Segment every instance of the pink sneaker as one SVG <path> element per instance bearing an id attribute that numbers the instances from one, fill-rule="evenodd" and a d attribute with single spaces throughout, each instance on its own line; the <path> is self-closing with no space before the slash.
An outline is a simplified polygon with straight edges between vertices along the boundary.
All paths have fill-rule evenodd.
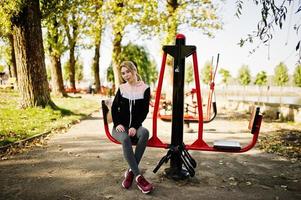
<path id="1" fill-rule="evenodd" d="M 125 178 L 122 183 L 122 186 L 126 189 L 130 188 L 132 184 L 134 177 L 134 173 L 132 171 L 128 170 L 125 172 Z"/>
<path id="2" fill-rule="evenodd" d="M 145 194 L 149 193 L 150 192 L 154 189 L 153 185 L 146 180 L 143 176 L 139 175 L 136 178 L 136 182 L 139 189 Z"/>

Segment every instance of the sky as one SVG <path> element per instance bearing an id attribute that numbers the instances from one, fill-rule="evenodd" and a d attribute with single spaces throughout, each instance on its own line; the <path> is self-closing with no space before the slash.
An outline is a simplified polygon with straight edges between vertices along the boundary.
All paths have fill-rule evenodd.
<path id="1" fill-rule="evenodd" d="M 234 1 L 227 1 L 220 4 L 219 14 L 221 15 L 224 24 L 223 29 L 215 32 L 215 38 L 209 38 L 200 31 L 183 30 L 179 30 L 179 33 L 186 35 L 186 45 L 195 45 L 197 48 L 199 67 L 202 68 L 206 61 L 211 61 L 213 55 L 215 60 L 218 53 L 220 53 L 219 68 L 224 68 L 230 71 L 232 77 L 237 77 L 239 68 L 243 65 L 248 65 L 252 76 L 256 76 L 257 73 L 263 70 L 269 75 L 273 75 L 275 66 L 283 61 L 287 66 L 290 74 L 293 74 L 297 60 L 297 52 L 294 50 L 297 43 L 297 34 L 292 28 L 295 23 L 300 23 L 301 19 L 299 14 L 288 14 L 286 21 L 282 29 L 276 28 L 273 40 L 270 43 L 270 47 L 262 45 L 252 54 L 248 53 L 258 45 L 261 41 L 256 41 L 252 44 L 247 44 L 243 47 L 239 47 L 238 42 L 257 29 L 257 24 L 260 18 L 260 7 L 256 6 L 252 1 L 244 1 L 242 13 L 240 19 L 235 16 L 236 7 Z M 149 52 L 151 57 L 156 60 L 158 71 L 160 67 L 162 58 L 160 42 L 157 38 L 146 40 L 141 37 L 137 37 L 138 33 L 134 30 L 129 30 L 121 43 L 125 45 L 130 42 L 144 46 Z M 111 61 L 112 45 L 112 35 L 108 29 L 104 34 L 101 49 L 100 65 L 101 73 L 101 79 L 104 80 L 105 72 Z M 91 72 L 88 66 L 91 66 L 91 62 L 93 57 L 93 51 L 85 51 L 83 55 L 85 62 L 85 75 L 90 76 Z M 297 5 L 294 5 L 294 13 L 297 9 Z M 291 13 L 291 7 L 287 10 Z"/>

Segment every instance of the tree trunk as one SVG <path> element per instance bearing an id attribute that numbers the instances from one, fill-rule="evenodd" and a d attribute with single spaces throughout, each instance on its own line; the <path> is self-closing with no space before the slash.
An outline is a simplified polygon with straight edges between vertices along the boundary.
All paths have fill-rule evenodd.
<path id="1" fill-rule="evenodd" d="M 17 76 L 16 58 L 15 55 L 14 42 L 13 35 L 11 34 L 9 34 L 9 38 L 11 49 L 11 62 L 12 68 L 10 69 L 11 75 L 11 77 L 15 77 L 17 82 L 18 77 Z"/>
<path id="2" fill-rule="evenodd" d="M 54 43 L 50 43 L 49 51 L 51 64 L 51 74 L 52 90 L 52 94 L 56 96 L 65 97 L 67 96 L 66 91 L 65 93 L 64 86 L 62 73 L 61 58 L 60 51 L 56 50 L 55 45 L 59 43 L 59 36 L 58 27 L 59 25 L 56 19 L 53 19 L 52 23 L 53 27 L 53 30 L 48 32 L 48 36 L 51 41 Z"/>
<path id="3" fill-rule="evenodd" d="M 76 90 L 75 81 L 75 61 L 76 63 L 75 58 L 75 42 L 72 42 L 70 46 L 70 52 L 68 53 L 70 53 L 69 57 L 70 55 L 69 62 L 69 75 L 70 87 L 72 90 Z"/>
<path id="4" fill-rule="evenodd" d="M 165 39 L 165 43 L 168 44 L 174 44 L 176 35 L 177 34 L 178 24 L 178 14 L 177 9 L 179 5 L 177 2 L 177 0 L 168 0 L 167 7 L 168 14 L 167 29 L 167 35 Z"/>
<path id="5" fill-rule="evenodd" d="M 43 43 L 42 36 L 41 21 L 40 17 L 41 15 L 39 5 L 39 0 L 26 0 L 23 7 L 16 17 L 15 16 L 12 20 L 14 38 L 14 44 L 16 59 L 18 79 L 19 79 L 19 89 L 21 96 L 21 104 L 22 108 L 38 106 L 44 107 L 48 105 L 55 107 L 54 103 L 51 101 L 48 82 L 47 81 Z"/>
<path id="6" fill-rule="evenodd" d="M 12 72 L 11 67 L 11 65 L 8 65 L 9 75 L 8 73 L 9 77 L 13 77 L 12 76 L 11 70 Z"/>
<path id="7" fill-rule="evenodd" d="M 121 60 L 120 62 L 121 46 L 122 35 L 119 31 L 115 36 L 113 42 L 113 55 L 112 53 L 113 68 L 115 84 L 115 88 L 118 88 L 122 80 L 121 79 L 119 67 Z"/>
<path id="8" fill-rule="evenodd" d="M 178 5 L 177 0 L 167 0 L 168 21 L 167 22 L 167 34 L 164 40 L 164 44 L 162 45 L 171 45 L 175 44 L 176 37 L 178 25 L 177 18 L 178 18 L 177 9 Z M 167 65 L 166 75 L 165 76 L 167 80 L 166 87 L 163 88 L 165 88 L 166 98 L 167 100 L 171 100 L 172 98 L 172 91 L 170 86 L 173 85 L 173 59 L 169 56 L 167 59 L 166 65 Z"/>
<path id="9" fill-rule="evenodd" d="M 75 81 L 75 62 L 76 64 L 75 55 L 75 51 L 76 43 L 78 35 L 78 27 L 77 20 L 74 12 L 71 13 L 72 20 L 68 22 L 66 21 L 63 22 L 63 23 L 65 27 L 69 45 L 69 73 L 70 89 L 75 91 L 76 90 Z M 70 25 L 72 29 L 69 28 L 69 24 Z"/>
<path id="10" fill-rule="evenodd" d="M 100 82 L 99 69 L 99 65 L 100 49 L 101 37 L 99 38 L 97 38 L 95 44 L 95 53 L 93 63 L 93 69 L 92 69 L 93 71 L 95 87 L 96 92 L 97 94 L 100 90 Z"/>
<path id="11" fill-rule="evenodd" d="M 121 82 L 122 82 L 122 78 L 120 74 L 120 71 L 119 66 L 121 63 L 120 57 L 121 55 L 121 42 L 124 34 L 125 24 L 126 23 L 117 23 L 113 25 L 114 40 L 113 41 L 113 50 L 112 57 L 113 69 L 114 79 L 115 85 L 114 83 L 113 88 L 118 88 Z M 123 9 L 124 5 L 124 2 L 122 1 L 116 1 L 115 3 L 118 8 L 119 6 L 119 11 L 116 12 L 118 13 L 115 13 L 115 16 L 122 16 L 121 13 Z"/>
<path id="12" fill-rule="evenodd" d="M 62 73 L 61 60 L 60 56 L 56 55 L 52 55 L 51 57 L 50 55 L 51 67 L 51 74 L 52 90 L 52 94 L 55 96 L 66 97 L 67 95 L 64 89 Z"/>

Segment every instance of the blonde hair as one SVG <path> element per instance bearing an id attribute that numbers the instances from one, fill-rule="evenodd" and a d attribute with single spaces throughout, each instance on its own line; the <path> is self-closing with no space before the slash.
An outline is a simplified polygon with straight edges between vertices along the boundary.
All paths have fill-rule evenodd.
<path id="1" fill-rule="evenodd" d="M 138 73 L 136 65 L 131 61 L 123 61 L 120 66 L 120 71 L 122 67 L 123 67 L 127 68 L 130 72 L 134 74 L 135 73 L 136 73 L 137 81 L 141 81 L 142 79 L 140 75 Z M 126 82 L 122 79 L 124 78 L 121 78 L 123 82 Z"/>

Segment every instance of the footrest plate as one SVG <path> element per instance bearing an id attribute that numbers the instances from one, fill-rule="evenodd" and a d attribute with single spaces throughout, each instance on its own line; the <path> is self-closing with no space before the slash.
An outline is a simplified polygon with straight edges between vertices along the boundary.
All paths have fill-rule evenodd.
<path id="1" fill-rule="evenodd" d="M 238 151 L 241 150 L 241 146 L 239 142 L 235 141 L 229 141 L 217 140 L 219 141 L 214 141 L 213 146 L 215 149 L 220 150 L 234 151 Z"/>

